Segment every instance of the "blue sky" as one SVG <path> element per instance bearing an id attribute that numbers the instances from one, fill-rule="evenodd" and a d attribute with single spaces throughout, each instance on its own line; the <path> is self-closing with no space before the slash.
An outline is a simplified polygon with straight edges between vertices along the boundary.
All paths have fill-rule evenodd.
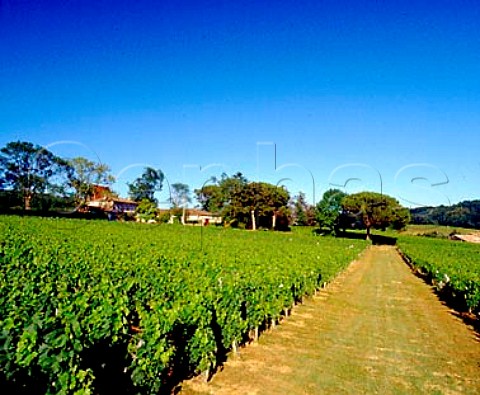
<path id="1" fill-rule="evenodd" d="M 245 1 L 21 1 L 1 0 L 0 5 L 0 146 L 17 139 L 38 143 L 63 156 L 85 156 L 109 164 L 118 179 L 113 188 L 126 196 L 126 183 L 139 175 L 146 164 L 162 168 L 170 183 L 184 182 L 197 189 L 212 176 L 240 171 L 249 178 L 283 184 L 294 194 L 303 189 L 310 201 L 317 200 L 330 186 L 342 186 L 348 193 L 366 189 L 392 194 L 407 206 L 446 204 L 480 197 L 480 5 L 475 1 L 287 1 L 267 2 Z"/>

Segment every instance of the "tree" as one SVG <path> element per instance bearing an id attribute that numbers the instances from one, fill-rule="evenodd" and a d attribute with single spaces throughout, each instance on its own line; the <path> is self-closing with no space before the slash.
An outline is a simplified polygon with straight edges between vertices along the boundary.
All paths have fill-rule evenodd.
<path id="1" fill-rule="evenodd" d="M 306 200 L 305 194 L 303 192 L 299 192 L 299 195 L 295 196 L 290 205 L 292 209 L 292 216 L 293 220 L 296 225 L 305 226 L 313 226 L 315 222 L 315 213 L 314 209 Z"/>
<path id="2" fill-rule="evenodd" d="M 400 230 L 405 229 L 406 225 L 410 223 L 411 217 L 409 209 L 404 207 L 399 207 L 394 211 L 391 219 L 389 223 L 390 227 L 396 230 Z"/>
<path id="3" fill-rule="evenodd" d="M 133 183 L 128 183 L 130 197 L 135 201 L 139 202 L 146 199 L 157 204 L 157 200 L 154 196 L 155 192 L 161 191 L 163 183 L 164 178 L 164 174 L 161 170 L 157 170 L 147 166 L 141 176 L 135 179 Z"/>
<path id="4" fill-rule="evenodd" d="M 187 203 L 191 202 L 189 186 L 183 183 L 175 183 L 171 185 L 171 191 L 170 201 L 172 205 L 173 211 L 177 213 L 177 215 L 181 215 L 181 223 L 185 224 L 186 207 Z"/>
<path id="5" fill-rule="evenodd" d="M 396 199 L 387 195 L 371 192 L 362 192 L 347 196 L 343 199 L 342 203 L 344 210 L 361 218 L 366 228 L 367 235 L 366 236 L 367 240 L 371 240 L 371 228 L 374 227 L 384 229 L 388 226 L 392 225 L 398 228 L 405 226 L 409 220 L 409 212 L 407 208 L 402 207 Z"/>
<path id="6" fill-rule="evenodd" d="M 229 176 L 224 172 L 219 180 L 213 179 L 214 184 L 205 185 L 202 189 L 195 190 L 196 197 L 203 209 L 215 213 L 221 213 L 224 217 L 228 216 L 228 212 L 230 212 L 230 206 L 232 202 L 233 196 L 248 184 L 248 181 L 241 172 L 237 172 L 233 176 Z"/>
<path id="7" fill-rule="evenodd" d="M 183 183 L 175 183 L 171 185 L 171 192 L 170 201 L 173 208 L 177 208 L 186 205 L 186 203 L 191 203 L 190 190 L 188 185 Z"/>
<path id="8" fill-rule="evenodd" d="M 196 194 L 196 199 L 199 203 L 201 208 L 204 210 L 217 213 L 220 212 L 224 205 L 224 201 L 221 190 L 220 186 L 212 184 L 213 185 L 206 185 L 199 189 L 194 190 L 195 196 Z"/>
<path id="9" fill-rule="evenodd" d="M 343 214 L 342 200 L 348 195 L 339 189 L 329 189 L 324 193 L 321 201 L 316 204 L 316 219 L 320 228 L 326 228 L 332 233 L 340 228 Z"/>
<path id="10" fill-rule="evenodd" d="M 92 195 L 94 191 L 94 186 L 97 184 L 110 184 L 114 182 L 114 178 L 110 173 L 110 169 L 107 165 L 100 163 L 96 163 L 80 156 L 67 161 L 71 169 L 68 176 L 70 186 L 75 190 L 75 199 L 77 203 L 81 205 L 85 203 L 88 197 Z"/>
<path id="11" fill-rule="evenodd" d="M 38 145 L 28 142 L 17 141 L 8 143 L 5 147 L 0 150 L 0 187 L 5 190 L 10 190 L 19 195 L 22 199 L 25 210 L 30 210 L 33 198 L 37 195 L 42 193 L 49 192 L 58 194 L 64 191 L 63 184 L 58 182 L 61 177 L 68 171 L 68 163 L 63 159 L 58 157 L 48 150 Z"/>
<path id="12" fill-rule="evenodd" d="M 234 193 L 230 205 L 230 215 L 239 222 L 254 230 L 260 227 L 269 228 L 273 229 L 277 228 L 277 220 L 280 215 L 286 215 L 287 211 L 287 205 L 290 199 L 288 192 L 285 188 L 262 182 L 253 182 L 243 186 L 242 188 Z"/>
<path id="13" fill-rule="evenodd" d="M 155 219 L 157 211 L 157 209 L 156 205 L 153 201 L 146 199 L 142 199 L 138 205 L 136 209 L 136 213 L 141 220 L 146 222 L 152 219 Z"/>

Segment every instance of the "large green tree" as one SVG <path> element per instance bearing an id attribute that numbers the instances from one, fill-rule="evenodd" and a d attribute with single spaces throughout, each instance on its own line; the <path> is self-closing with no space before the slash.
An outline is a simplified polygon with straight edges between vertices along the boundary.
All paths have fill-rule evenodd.
<path id="1" fill-rule="evenodd" d="M 344 210 L 360 218 L 366 228 L 367 235 L 366 236 L 367 240 L 371 240 L 371 230 L 373 227 L 384 229 L 390 225 L 398 229 L 404 227 L 408 222 L 410 218 L 408 209 L 402 207 L 396 199 L 387 195 L 373 192 L 362 192 L 347 196 L 343 199 L 342 204 Z"/>
<path id="2" fill-rule="evenodd" d="M 233 175 L 229 176 L 224 172 L 219 179 L 212 179 L 213 184 L 208 184 L 199 189 L 194 191 L 197 199 L 203 209 L 215 213 L 220 213 L 225 216 L 229 210 L 231 204 L 234 196 L 242 190 L 248 183 L 248 181 L 241 172 L 238 172 Z"/>
<path id="3" fill-rule="evenodd" d="M 338 189 L 328 189 L 323 195 L 321 201 L 316 204 L 316 219 L 320 228 L 325 228 L 332 232 L 337 231 L 342 225 L 342 217 L 344 216 L 342 202 L 347 195 L 346 193 Z"/>
<path id="4" fill-rule="evenodd" d="M 69 183 L 75 192 L 75 202 L 80 205 L 84 204 L 89 196 L 91 196 L 94 191 L 94 186 L 97 184 L 106 184 L 108 185 L 114 182 L 114 178 L 110 173 L 110 168 L 104 164 L 91 161 L 83 157 L 77 157 L 67 161 L 71 169 L 68 176 Z"/>
<path id="5" fill-rule="evenodd" d="M 290 198 L 287 190 L 282 187 L 263 182 L 252 182 L 245 185 L 239 190 L 233 194 L 230 204 L 226 207 L 229 209 L 229 216 L 235 219 L 240 223 L 251 229 L 255 230 L 259 227 L 270 228 L 278 228 L 277 219 L 282 218 L 282 225 L 285 225 L 283 220 L 287 214 L 287 206 Z"/>
<path id="6" fill-rule="evenodd" d="M 32 204 L 32 200 L 37 196 L 46 193 L 59 194 L 64 192 L 63 180 L 69 167 L 67 162 L 63 159 L 55 155 L 47 149 L 29 142 L 19 141 L 14 142 L 10 142 L 0 150 L 0 185 L 1 189 L 11 191 L 21 197 L 25 210 L 29 210 Z"/>
<path id="7" fill-rule="evenodd" d="M 157 204 L 157 200 L 154 195 L 157 192 L 161 191 L 163 185 L 164 175 L 162 171 L 150 167 L 146 167 L 143 172 L 142 175 L 134 180 L 133 183 L 128 183 L 130 197 L 135 201 L 139 202 L 146 199 Z"/>

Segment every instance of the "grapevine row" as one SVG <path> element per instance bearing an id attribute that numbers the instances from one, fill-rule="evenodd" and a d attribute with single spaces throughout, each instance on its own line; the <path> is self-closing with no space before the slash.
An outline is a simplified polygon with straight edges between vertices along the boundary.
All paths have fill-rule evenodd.
<path id="1" fill-rule="evenodd" d="M 403 236 L 398 239 L 399 248 L 416 269 L 428 276 L 437 289 L 458 302 L 471 312 L 478 312 L 480 308 L 480 245 L 450 241 L 450 240 Z"/>
<path id="2" fill-rule="evenodd" d="M 311 294 L 343 269 L 366 245 L 361 241 L 325 239 L 306 234 L 283 234 L 216 229 L 68 220 L 12 217 L 2 217 L 0 243 L 0 382 L 35 386 L 44 392 L 62 394 L 70 393 L 85 394 L 98 393 L 108 370 L 140 393 L 157 393 L 186 372 L 196 373 L 214 370 L 230 349 L 248 340 L 252 333 L 277 320 L 305 295 Z"/>

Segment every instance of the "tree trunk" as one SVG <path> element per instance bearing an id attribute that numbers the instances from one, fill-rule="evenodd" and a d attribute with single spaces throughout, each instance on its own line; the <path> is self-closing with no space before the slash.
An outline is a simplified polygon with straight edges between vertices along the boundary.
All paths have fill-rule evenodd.
<path id="1" fill-rule="evenodd" d="M 210 368 L 207 368 L 205 372 L 204 373 L 204 379 L 207 384 L 210 378 Z"/>
<path id="2" fill-rule="evenodd" d="M 254 210 L 251 210 L 252 227 L 252 230 L 256 231 L 256 225 L 255 214 Z"/>
<path id="3" fill-rule="evenodd" d="M 232 349 L 234 354 L 238 354 L 238 348 L 236 340 L 235 339 L 232 343 Z"/>
<path id="4" fill-rule="evenodd" d="M 30 193 L 26 193 L 24 197 L 24 209 L 27 210 L 31 210 L 31 205 L 32 195 Z"/>
<path id="5" fill-rule="evenodd" d="M 272 221 L 272 229 L 275 230 L 276 226 L 276 214 L 274 211 Z"/>
<path id="6" fill-rule="evenodd" d="M 373 224 L 373 219 L 369 216 L 371 215 L 365 215 L 365 217 L 363 219 L 364 223 L 366 227 L 366 239 L 367 241 L 371 241 L 371 228 Z"/>
<path id="7" fill-rule="evenodd" d="M 371 226 L 370 224 L 366 224 L 366 232 L 367 230 L 366 239 L 367 241 L 371 241 Z"/>

